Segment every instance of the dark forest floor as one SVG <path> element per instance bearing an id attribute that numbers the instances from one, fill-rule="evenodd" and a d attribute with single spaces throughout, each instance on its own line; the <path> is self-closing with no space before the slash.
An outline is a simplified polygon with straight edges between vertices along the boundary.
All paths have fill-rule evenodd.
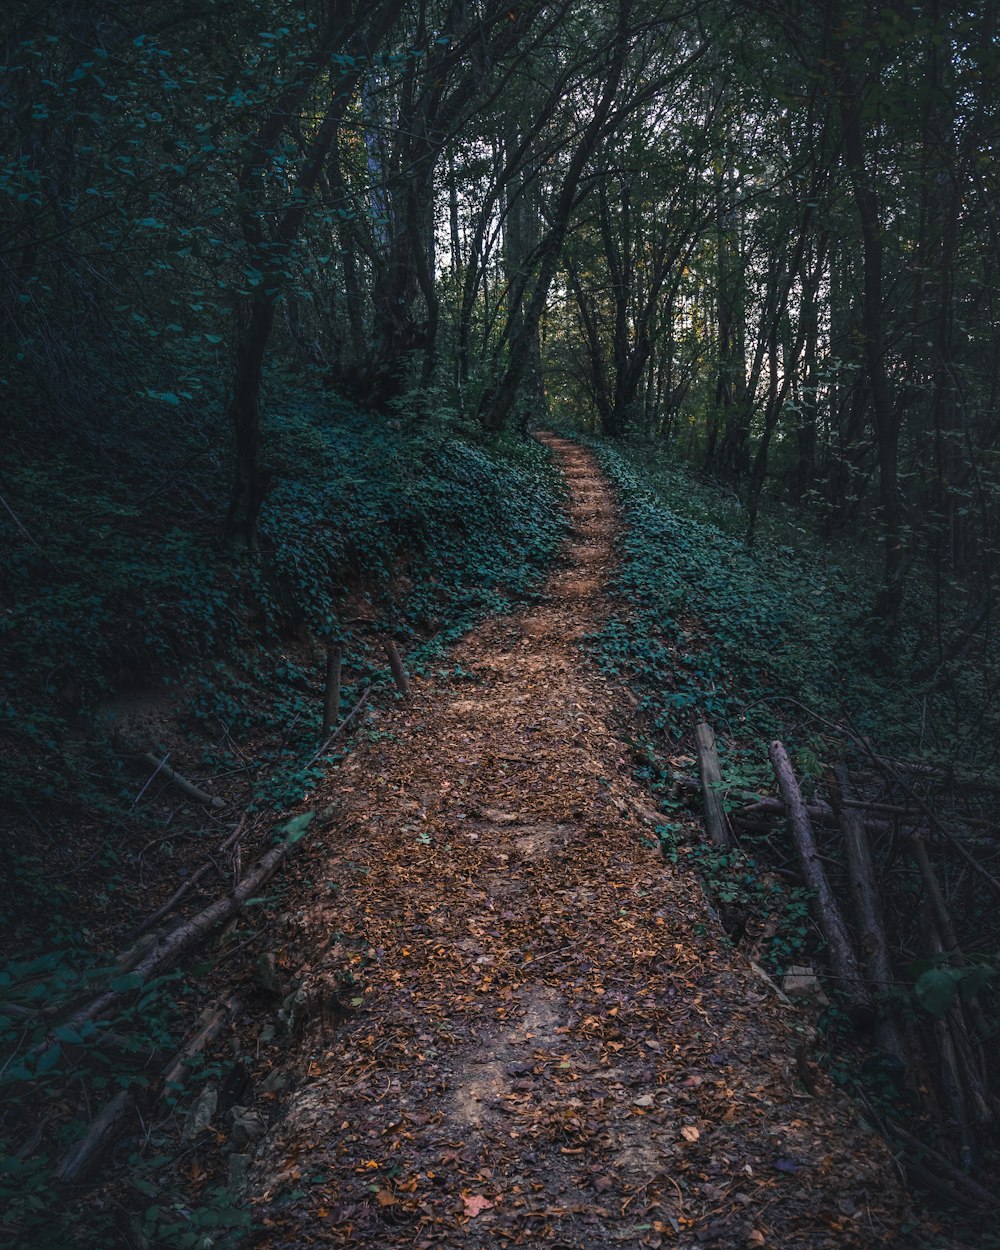
<path id="1" fill-rule="evenodd" d="M 262 1109 L 275 1119 L 249 1166 L 257 1245 L 276 1249 L 315 1245 L 600 1248 L 611 1246 L 852 1247 L 935 1244 L 916 1228 L 893 1160 L 844 1096 L 813 1069 L 811 1094 L 799 1080 L 812 1034 L 806 1013 L 783 1005 L 711 919 L 696 878 L 662 860 L 641 817 L 648 801 L 632 775 L 624 728 L 634 714 L 619 690 L 584 657 L 578 641 L 600 626 L 617 522 L 611 494 L 589 451 L 546 435 L 570 482 L 572 533 L 538 607 L 481 625 L 454 650 L 455 677 L 416 682 L 411 699 L 379 717 L 378 732 L 325 781 L 310 801 L 338 815 L 293 864 L 284 919 L 272 937 L 293 1043 L 256 1047 L 262 1065 L 275 1061 Z"/>

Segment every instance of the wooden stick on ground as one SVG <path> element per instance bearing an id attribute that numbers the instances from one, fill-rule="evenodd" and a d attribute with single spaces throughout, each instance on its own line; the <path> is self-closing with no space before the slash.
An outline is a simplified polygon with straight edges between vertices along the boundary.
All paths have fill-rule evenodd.
<path id="1" fill-rule="evenodd" d="M 144 754 L 143 759 L 152 766 L 183 793 L 194 801 L 208 805 L 218 809 L 225 806 L 225 801 L 217 796 L 210 795 L 189 781 L 169 766 L 166 762 L 166 757 L 160 759 L 151 751 Z"/>
<path id="2" fill-rule="evenodd" d="M 254 893 L 271 878 L 294 844 L 284 841 L 263 855 L 235 889 L 180 925 L 162 938 L 134 969 L 127 988 L 116 990 L 109 988 L 74 1013 L 67 1022 L 70 1027 L 77 1030 L 84 1024 L 104 1017 L 119 1005 L 120 1001 L 148 980 L 172 966 L 186 950 L 195 945 L 215 926 L 237 913 Z M 32 1048 L 31 1054 L 40 1054 L 54 1042 L 50 1033 Z"/>
<path id="3" fill-rule="evenodd" d="M 713 730 L 706 722 L 697 722 L 694 733 L 698 754 L 705 822 L 710 839 L 717 846 L 728 848 L 732 842 L 729 825 L 724 808 L 721 791 L 722 780 L 721 771 Z"/>
<path id="4" fill-rule="evenodd" d="M 169 1062 L 163 1073 L 162 1080 L 164 1092 L 169 1094 L 183 1083 L 188 1063 L 218 1036 L 226 1026 L 238 1018 L 245 1006 L 239 996 L 232 996 L 224 1002 L 208 1008 L 199 1017 L 197 1030 L 193 1035 Z"/>
<path id="5" fill-rule="evenodd" d="M 788 813 L 788 819 L 796 844 L 803 876 L 811 892 L 815 917 L 827 941 L 832 970 L 841 990 L 856 1007 L 871 1011 L 874 1005 L 853 949 L 850 936 L 823 867 L 820 855 L 801 793 L 785 748 L 779 740 L 770 743 L 769 754 Z"/>
<path id="6" fill-rule="evenodd" d="M 129 1090 L 119 1090 L 92 1120 L 84 1137 L 69 1147 L 54 1169 L 54 1176 L 57 1182 L 68 1185 L 82 1183 L 98 1165 L 103 1148 L 123 1121 L 132 1112 L 133 1100 Z"/>

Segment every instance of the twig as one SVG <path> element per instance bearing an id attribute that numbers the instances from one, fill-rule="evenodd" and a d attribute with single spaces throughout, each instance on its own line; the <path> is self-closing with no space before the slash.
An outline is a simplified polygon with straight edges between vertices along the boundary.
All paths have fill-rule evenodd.
<path id="1" fill-rule="evenodd" d="M 318 750 L 314 754 L 307 763 L 306 767 L 310 766 L 327 751 L 334 741 L 341 737 L 367 702 L 371 692 L 371 686 L 365 688 L 355 705 L 348 714 L 333 731 Z"/>
<path id="2" fill-rule="evenodd" d="M 218 809 L 225 806 L 225 801 L 217 796 L 212 796 L 200 789 L 166 764 L 166 756 L 161 760 L 152 752 L 146 752 L 143 758 L 168 780 L 191 799 Z"/>
<path id="3" fill-rule="evenodd" d="M 183 898 L 193 887 L 199 881 L 213 869 L 218 866 L 210 859 L 185 880 L 163 905 L 125 935 L 124 941 L 131 942 L 152 927 L 161 919 L 172 911 Z M 236 829 L 218 850 L 220 854 L 237 845 L 245 832 L 246 820 L 246 812 L 241 817 Z"/>

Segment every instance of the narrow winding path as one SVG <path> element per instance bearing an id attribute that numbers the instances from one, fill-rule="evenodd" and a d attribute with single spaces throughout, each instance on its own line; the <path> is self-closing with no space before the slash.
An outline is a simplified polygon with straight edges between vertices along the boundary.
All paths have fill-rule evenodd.
<path id="1" fill-rule="evenodd" d="M 904 1205 L 886 1155 L 832 1088 L 811 1098 L 795 1078 L 802 1017 L 787 1012 L 715 930 L 691 876 L 662 862 L 634 810 L 648 806 L 611 719 L 621 694 L 588 663 L 578 641 L 600 625 L 616 520 L 611 494 L 588 451 L 546 435 L 571 487 L 572 535 L 539 607 L 483 625 L 451 654 L 455 678 L 417 683 L 412 700 L 380 718 L 378 740 L 361 746 L 316 797 L 338 811 L 330 833 L 302 862 L 311 889 L 276 940 L 283 965 L 302 979 L 294 1011 L 298 1079 L 254 1169 L 258 1246 L 479 1247 L 527 1246 L 561 1250 L 672 1246 L 872 1247 L 895 1244 Z"/>

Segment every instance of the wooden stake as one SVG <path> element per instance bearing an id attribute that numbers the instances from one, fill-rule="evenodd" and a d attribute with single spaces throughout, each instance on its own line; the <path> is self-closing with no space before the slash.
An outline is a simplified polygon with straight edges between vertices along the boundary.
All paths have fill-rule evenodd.
<path id="1" fill-rule="evenodd" d="M 718 846 L 728 849 L 732 841 L 721 793 L 722 779 L 714 732 L 706 722 L 698 722 L 695 726 L 695 740 L 698 752 L 705 823 L 711 841 Z"/>
<path id="2" fill-rule="evenodd" d="M 403 697 L 407 698 L 409 694 L 409 681 L 400 655 L 395 643 L 392 639 L 385 639 L 385 649 L 394 681 Z"/>
<path id="3" fill-rule="evenodd" d="M 343 652 L 342 644 L 328 646 L 322 738 L 324 742 L 328 738 L 339 716 L 341 689 L 341 675 Z"/>

